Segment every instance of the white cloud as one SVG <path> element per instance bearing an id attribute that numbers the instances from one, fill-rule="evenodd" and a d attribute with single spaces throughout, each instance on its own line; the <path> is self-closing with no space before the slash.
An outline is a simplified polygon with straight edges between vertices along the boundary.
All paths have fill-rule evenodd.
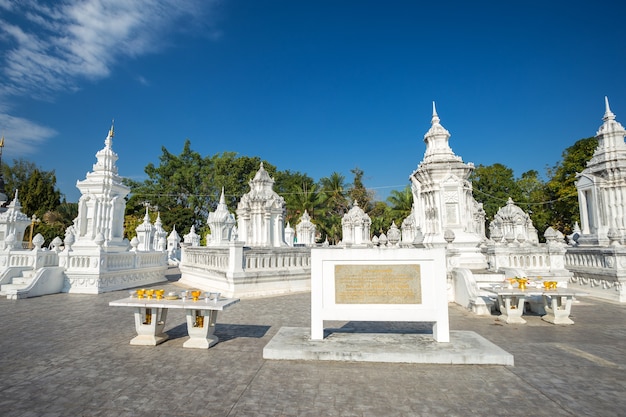
<path id="1" fill-rule="evenodd" d="M 207 25 L 210 8 L 218 1 L 186 0 L 74 0 L 51 5 L 46 5 L 34 0 L 0 0 L 0 7 L 6 10 L 12 19 L 0 19 L 0 39 L 4 38 L 10 46 L 2 52 L 4 63 L 2 68 L 5 78 L 0 86 L 0 94 L 30 94 L 45 98 L 61 90 L 74 88 L 83 79 L 97 80 L 108 76 L 119 59 L 156 52 L 167 45 L 165 36 L 180 27 L 203 27 L 210 37 L 217 37 Z"/>
<path id="2" fill-rule="evenodd" d="M 150 82 L 144 77 L 140 75 L 136 77 L 136 79 L 141 85 L 145 86 L 149 86 L 150 84 Z"/>
<path id="3" fill-rule="evenodd" d="M 2 126 L 0 134 L 6 138 L 5 148 L 2 153 L 9 157 L 16 157 L 31 153 L 44 141 L 55 136 L 57 132 L 49 128 L 41 126 L 28 120 L 0 113 L 0 126 Z"/>
<path id="4" fill-rule="evenodd" d="M 52 101 L 57 93 L 79 89 L 81 81 L 102 79 L 110 75 L 119 60 L 136 57 L 149 53 L 154 53 L 167 46 L 166 37 L 176 30 L 198 29 L 205 36 L 215 39 L 219 37 L 218 32 L 211 28 L 210 12 L 219 0 L 71 0 L 59 2 L 48 2 L 40 0 L 0 0 L 0 67 L 0 103 L 10 102 L 10 97 L 27 97 Z M 52 130 L 28 121 L 5 114 L 0 114 L 0 128 L 10 129 L 5 123 L 24 128 L 26 135 L 12 132 L 14 139 L 16 134 L 27 139 L 19 146 L 24 150 L 32 149 L 38 142 L 54 134 Z M 0 112 L 6 112 L 10 110 L 4 105 Z"/>

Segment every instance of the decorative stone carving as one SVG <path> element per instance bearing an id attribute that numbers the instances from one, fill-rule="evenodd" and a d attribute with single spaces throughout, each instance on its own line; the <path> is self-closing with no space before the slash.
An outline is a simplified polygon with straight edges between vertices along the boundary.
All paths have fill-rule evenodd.
<path id="1" fill-rule="evenodd" d="M 285 229 L 285 239 L 286 243 L 290 246 L 294 246 L 295 238 L 296 234 L 295 230 L 291 227 L 289 221 Z"/>
<path id="2" fill-rule="evenodd" d="M 68 252 L 71 251 L 73 245 L 75 241 L 73 233 L 70 231 L 71 232 L 66 232 L 66 234 L 64 240 L 64 250 Z"/>
<path id="3" fill-rule="evenodd" d="M 395 221 L 392 221 L 392 224 L 390 228 L 387 233 L 387 236 L 389 241 L 389 245 L 393 247 L 397 247 L 399 242 L 401 238 L 401 233 L 397 226 L 396 227 Z"/>
<path id="4" fill-rule="evenodd" d="M 16 243 L 16 237 L 14 233 L 11 233 L 6 237 L 5 242 L 5 249 L 8 251 L 13 250 Z"/>
<path id="5" fill-rule="evenodd" d="M 45 242 L 45 240 L 43 236 L 39 233 L 33 237 L 32 241 L 34 248 L 32 249 L 37 250 L 41 250 L 42 247 Z"/>
<path id="6" fill-rule="evenodd" d="M 61 238 L 57 236 L 52 240 L 51 244 L 53 249 L 56 253 L 59 253 L 61 250 L 60 246 L 61 247 L 63 243 L 64 242 L 60 239 Z"/>

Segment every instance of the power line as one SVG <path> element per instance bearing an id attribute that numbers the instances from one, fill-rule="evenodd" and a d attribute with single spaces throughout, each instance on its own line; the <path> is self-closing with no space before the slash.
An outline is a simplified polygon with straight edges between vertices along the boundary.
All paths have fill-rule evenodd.
<path id="1" fill-rule="evenodd" d="M 145 198 L 149 197 L 158 198 L 168 197 L 181 198 L 179 197 L 188 198 L 194 197 L 197 198 L 214 198 L 218 196 L 214 194 L 171 193 L 154 193 L 134 192 L 130 191 L 132 195 Z M 576 193 L 550 200 L 537 202 L 516 202 L 514 203 L 528 206 L 532 205 L 536 206 L 547 205 L 560 201 L 574 197 L 578 197 Z M 281 196 L 306 195 L 313 194 L 331 194 L 335 192 L 331 190 L 321 190 L 317 191 L 303 191 L 285 192 L 277 193 Z M 484 195 L 494 200 L 505 203 L 509 200 L 485 192 L 478 189 L 471 189 L 472 192 Z M 374 187 L 367 188 L 367 190 L 390 189 L 388 188 L 395 189 L 406 186 L 405 184 L 401 185 L 394 185 Z M 225 197 L 234 198 L 240 197 L 239 195 L 231 194 L 224 194 Z M 352 188 L 348 188 L 339 190 L 346 193 L 352 190 Z"/>

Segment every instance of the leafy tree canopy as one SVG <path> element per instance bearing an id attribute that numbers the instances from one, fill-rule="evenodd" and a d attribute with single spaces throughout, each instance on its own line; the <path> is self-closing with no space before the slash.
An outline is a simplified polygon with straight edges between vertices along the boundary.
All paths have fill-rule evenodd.
<path id="1" fill-rule="evenodd" d="M 473 194 L 475 199 L 482 204 L 489 222 L 500 208 L 504 206 L 510 196 L 514 201 L 519 199 L 521 195 L 521 190 L 516 182 L 513 174 L 513 170 L 501 164 L 497 163 L 489 166 L 478 165 L 473 172 L 470 178 L 473 188 Z"/>
<path id="2" fill-rule="evenodd" d="M 552 226 L 566 233 L 570 233 L 574 222 L 579 221 L 579 208 L 575 184 L 576 180 L 576 174 L 581 173 L 586 167 L 587 163 L 592 157 L 598 145 L 596 137 L 590 137 L 579 140 L 565 150 L 562 155 L 562 160 L 552 168 L 548 170 L 549 181 L 547 183 L 547 193 L 548 197 L 552 202 L 550 208 L 553 215 L 550 220 Z"/>

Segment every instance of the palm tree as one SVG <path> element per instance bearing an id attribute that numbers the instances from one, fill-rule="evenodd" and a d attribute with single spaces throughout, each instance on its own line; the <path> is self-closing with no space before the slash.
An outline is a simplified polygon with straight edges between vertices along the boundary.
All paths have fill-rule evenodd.
<path id="1" fill-rule="evenodd" d="M 286 198 L 287 210 L 287 220 L 293 225 L 301 216 L 306 210 L 313 220 L 315 219 L 317 210 L 318 212 L 321 204 L 320 194 L 317 191 L 317 184 L 309 185 L 306 183 L 302 183 L 302 185 L 294 186 L 290 194 L 289 198 Z"/>
<path id="2" fill-rule="evenodd" d="M 319 182 L 320 186 L 320 210 L 324 214 L 321 216 L 317 216 L 321 228 L 321 232 L 326 236 L 331 243 L 337 243 L 341 238 L 341 220 L 346 211 L 348 210 L 349 204 L 344 176 L 337 172 L 333 172 L 330 176 L 321 178 Z"/>
<path id="3" fill-rule="evenodd" d="M 396 190 L 392 190 L 387 200 L 391 209 L 390 214 L 393 221 L 395 221 L 396 225 L 400 226 L 403 220 L 410 215 L 413 204 L 413 196 L 411 186 L 407 185 L 404 190 L 400 191 Z"/>

